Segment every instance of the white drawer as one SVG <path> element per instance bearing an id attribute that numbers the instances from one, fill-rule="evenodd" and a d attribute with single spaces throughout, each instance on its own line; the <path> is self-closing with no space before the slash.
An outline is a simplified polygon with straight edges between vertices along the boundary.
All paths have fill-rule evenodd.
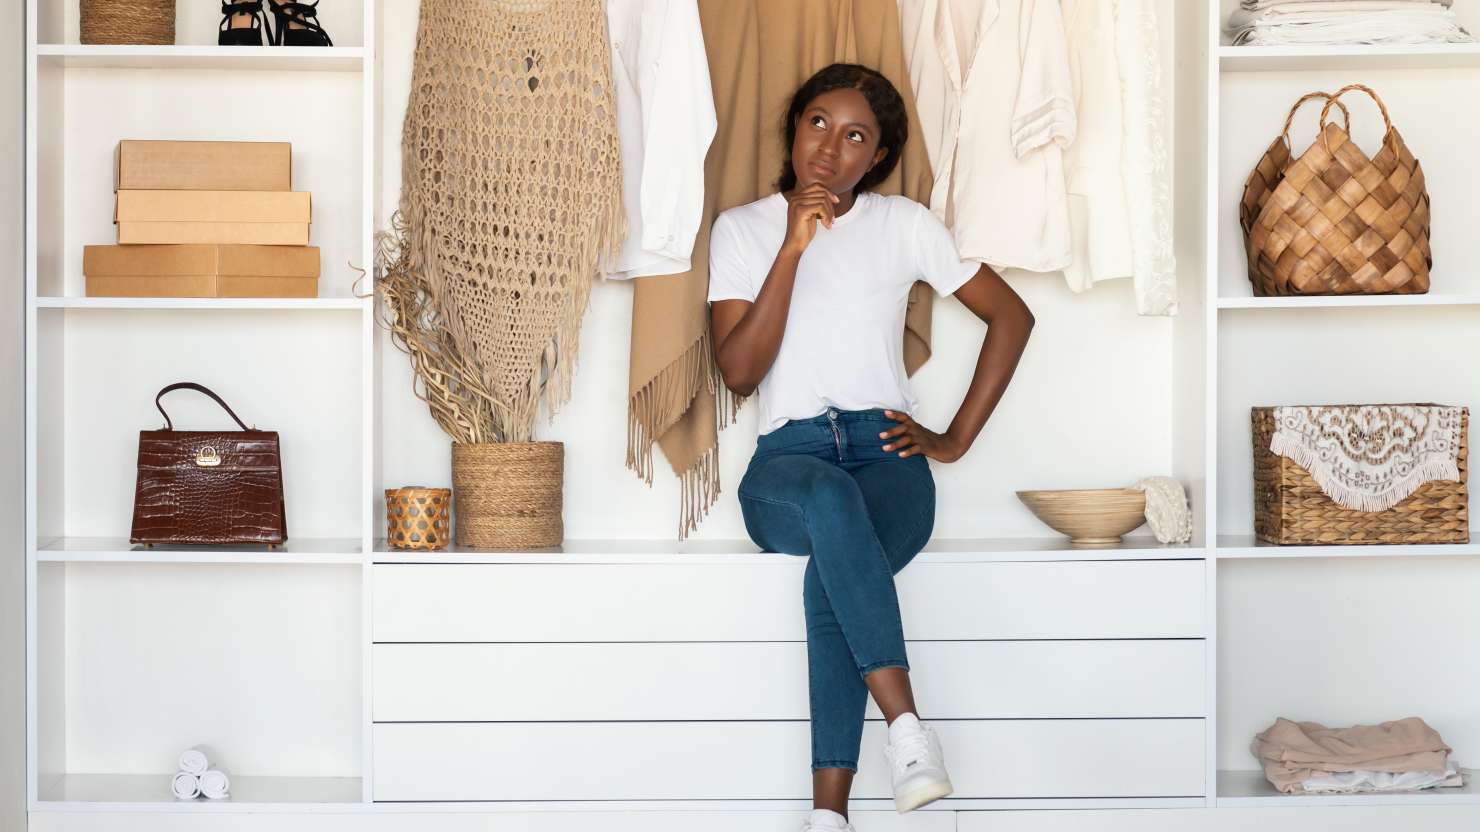
<path id="1" fill-rule="evenodd" d="M 373 639 L 378 642 L 805 641 L 800 585 L 805 559 L 777 554 L 775 564 L 509 564 L 378 564 L 374 567 Z M 1107 638 L 1201 638 L 1204 634 L 1204 564 L 1202 560 L 914 563 L 897 577 L 906 636 L 915 640 Z"/>
<path id="2" fill-rule="evenodd" d="M 810 799 L 810 726 L 805 722 L 699 722 L 553 723 L 383 723 L 373 726 L 375 801 Z M 957 798 L 1200 796 L 1204 793 L 1204 724 L 1202 720 L 1114 720 L 936 721 Z M 882 753 L 885 725 L 870 721 L 865 727 L 860 770 L 852 790 L 855 799 L 892 797 Z"/>
<path id="3" fill-rule="evenodd" d="M 374 720 L 381 721 L 805 720 L 809 717 L 806 644 L 795 642 L 728 642 L 720 643 L 512 644 L 378 644 L 373 647 Z M 1127 640 L 1123 641 L 1031 641 L 913 642 L 908 645 L 916 702 L 929 719 L 1093 717 L 1190 717 L 1206 715 L 1203 640 Z M 882 717 L 870 700 L 869 717 Z"/>

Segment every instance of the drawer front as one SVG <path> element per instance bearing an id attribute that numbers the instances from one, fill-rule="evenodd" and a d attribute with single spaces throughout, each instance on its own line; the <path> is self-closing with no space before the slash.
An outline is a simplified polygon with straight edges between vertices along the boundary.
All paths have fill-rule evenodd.
<path id="1" fill-rule="evenodd" d="M 373 726 L 375 801 L 809 799 L 811 794 L 809 725 L 805 722 L 715 722 L 551 723 L 384 723 Z M 1014 720 L 936 722 L 957 798 L 1201 796 L 1204 792 L 1204 724 L 1202 719 Z M 887 731 L 880 721 L 865 726 L 860 769 L 852 790 L 856 799 L 882 799 L 892 797 L 882 747 Z"/>
<path id="2" fill-rule="evenodd" d="M 376 642 L 805 641 L 801 591 L 804 558 L 777 555 L 775 564 L 548 564 L 377 564 L 374 568 L 373 637 Z M 909 566 L 896 578 L 907 638 L 918 640 L 1018 639 L 1201 638 L 1205 630 L 1203 561 L 1199 560 L 958 563 L 922 563 Z"/>
<path id="3" fill-rule="evenodd" d="M 806 644 L 795 642 L 722 643 L 508 644 L 378 644 L 373 647 L 374 720 L 384 721 L 805 720 L 809 717 Z M 1203 640 L 1089 641 L 912 642 L 907 646 L 916 700 L 923 714 L 932 719 L 1092 717 L 1198 717 L 1206 715 Z M 870 699 L 869 718 L 882 718 Z"/>

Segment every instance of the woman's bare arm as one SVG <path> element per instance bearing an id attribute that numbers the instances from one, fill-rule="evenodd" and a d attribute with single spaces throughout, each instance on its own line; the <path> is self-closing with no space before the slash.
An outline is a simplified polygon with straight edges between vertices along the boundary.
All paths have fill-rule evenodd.
<path id="1" fill-rule="evenodd" d="M 788 317 L 799 254 L 791 254 L 784 249 L 778 255 L 754 303 L 738 299 L 718 301 L 711 305 L 711 324 L 719 369 L 727 387 L 738 395 L 747 396 L 755 390 L 774 362 L 779 350 Z"/>
<path id="2" fill-rule="evenodd" d="M 819 184 L 812 184 L 789 196 L 787 233 L 754 303 L 738 299 L 716 301 L 711 306 L 711 329 L 719 369 L 727 387 L 741 397 L 750 395 L 769 371 L 778 353 L 788 318 L 798 262 L 815 234 L 818 222 L 829 227 L 834 219 L 833 207 L 839 199 Z"/>

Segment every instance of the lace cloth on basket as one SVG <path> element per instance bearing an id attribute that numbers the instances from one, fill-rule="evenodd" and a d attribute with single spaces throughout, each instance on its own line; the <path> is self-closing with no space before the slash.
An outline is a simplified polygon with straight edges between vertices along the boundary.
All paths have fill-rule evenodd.
<path id="1" fill-rule="evenodd" d="M 1363 511 L 1382 511 L 1393 507 L 1431 480 L 1459 480 L 1458 459 L 1462 425 L 1462 407 L 1433 405 L 1291 406 L 1274 408 L 1275 429 L 1269 450 L 1305 468 L 1327 496 L 1344 508 Z"/>

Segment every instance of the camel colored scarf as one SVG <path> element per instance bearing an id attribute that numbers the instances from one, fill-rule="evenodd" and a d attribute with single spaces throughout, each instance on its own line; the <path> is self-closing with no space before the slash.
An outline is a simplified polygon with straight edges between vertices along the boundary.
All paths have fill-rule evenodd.
<path id="1" fill-rule="evenodd" d="M 395 238 L 383 247 L 388 286 L 410 287 L 397 311 L 397 342 L 411 353 L 423 397 L 444 429 L 458 442 L 530 442 L 542 394 L 551 415 L 569 398 L 580 329 L 599 253 L 613 256 L 625 233 L 619 148 L 604 7 L 588 0 L 421 0 L 411 89 L 402 136 L 403 175 Z"/>
<path id="2" fill-rule="evenodd" d="M 752 0 L 698 0 L 719 128 L 706 160 L 704 210 L 689 273 L 636 279 L 630 356 L 628 465 L 651 484 L 653 473 L 653 443 L 658 443 L 681 483 L 680 539 L 692 531 L 720 494 L 717 431 L 733 421 L 741 402 L 724 386 L 715 363 L 708 325 L 708 238 L 712 221 L 722 211 L 774 193 L 783 157 L 781 122 L 792 94 L 814 72 L 833 62 L 860 63 L 877 69 L 893 83 L 907 102 L 910 137 L 896 171 L 875 190 L 883 194 L 902 194 L 928 204 L 932 180 L 904 60 L 896 0 Z M 932 293 L 925 284 L 917 284 L 910 293 L 903 347 L 906 369 L 911 374 L 929 358 Z"/>

